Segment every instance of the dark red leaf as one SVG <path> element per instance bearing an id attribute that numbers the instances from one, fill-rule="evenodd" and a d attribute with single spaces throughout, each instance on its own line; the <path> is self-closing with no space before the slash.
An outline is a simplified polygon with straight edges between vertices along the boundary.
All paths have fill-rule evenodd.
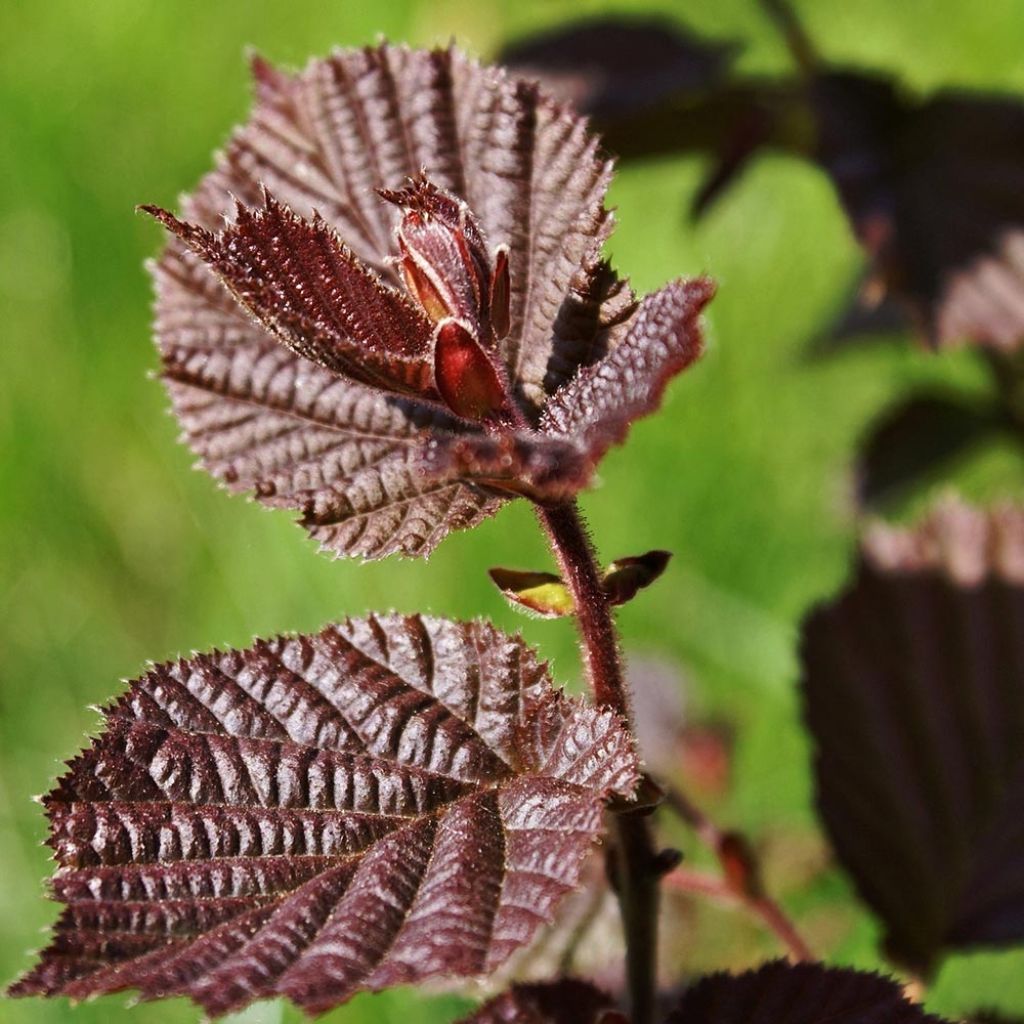
<path id="1" fill-rule="evenodd" d="M 601 830 L 604 798 L 633 791 L 639 776 L 630 738 L 613 713 L 562 696 L 528 647 L 482 623 L 463 624 L 418 617 L 387 616 L 348 621 L 313 635 L 262 641 L 245 651 L 204 655 L 154 668 L 107 711 L 104 730 L 45 799 L 56 860 L 55 894 L 66 906 L 40 964 L 14 986 L 13 993 L 83 996 L 135 987 L 146 997 L 186 995 L 217 1015 L 266 996 L 283 995 L 315 1013 L 360 992 L 437 977 L 474 977 L 490 973 L 529 940 L 578 881 L 584 859 Z"/>
<path id="2" fill-rule="evenodd" d="M 952 462 L 998 430 L 1001 422 L 996 411 L 952 392 L 922 392 L 908 397 L 883 413 L 879 420 L 872 425 L 859 453 L 857 469 L 857 487 L 859 500 L 868 507 L 885 506 L 903 497 L 912 489 L 949 466 Z"/>
<path id="3" fill-rule="evenodd" d="M 182 222 L 166 211 L 150 206 L 144 207 L 209 266 L 250 313 L 292 351 L 344 377 L 388 391 L 433 401 L 440 398 L 434 386 L 430 353 L 433 328 L 429 320 L 400 293 L 385 286 L 376 275 L 364 267 L 323 219 L 302 220 L 280 205 L 268 191 L 262 208 L 254 211 L 238 204 L 235 223 L 214 234 L 198 225 Z"/>
<path id="4" fill-rule="evenodd" d="M 656 18 L 634 19 L 609 16 L 571 24 L 518 41 L 502 50 L 500 62 L 527 77 L 536 77 L 555 94 L 566 97 L 576 108 L 600 121 L 612 118 L 627 117 L 661 102 L 683 103 L 690 96 L 701 95 L 723 81 L 736 47 L 702 39 L 669 20 Z"/>
<path id="5" fill-rule="evenodd" d="M 602 202 L 612 171 L 581 117 L 497 69 L 480 68 L 454 50 L 424 52 L 383 45 L 312 62 L 294 77 L 255 60 L 256 108 L 177 218 L 154 211 L 178 235 L 157 264 L 157 338 L 175 410 L 204 466 L 235 490 L 253 490 L 261 502 L 301 510 L 303 523 L 327 550 L 348 556 L 427 555 L 449 530 L 474 525 L 516 493 L 544 501 L 569 497 L 590 481 L 596 459 L 575 438 L 544 438 L 530 432 L 548 398 L 586 367 L 622 347 L 638 310 L 633 293 L 600 256 L 613 223 Z M 202 261 L 212 266 L 259 322 L 240 309 Z M 490 437 L 466 420 L 486 420 Z"/>
<path id="6" fill-rule="evenodd" d="M 666 1024 L 943 1024 L 942 1019 L 926 1013 L 919 1005 L 909 1002 L 896 982 L 876 974 L 809 963 L 798 964 L 776 961 L 739 975 L 715 974 L 704 978 L 689 990 L 666 1020 Z"/>
<path id="7" fill-rule="evenodd" d="M 988 514 L 954 503 L 942 506 L 916 530 L 876 527 L 867 537 L 856 579 L 838 598 L 814 611 L 804 623 L 802 650 L 804 701 L 814 741 L 818 804 L 837 853 L 861 894 L 885 924 L 887 949 L 894 958 L 926 974 L 946 949 L 1012 944 L 1024 939 L 1024 616 L 1024 510 L 1012 506 Z"/>
<path id="8" fill-rule="evenodd" d="M 398 284 L 387 258 L 398 254 L 393 235 L 401 214 L 397 206 L 381 202 L 376 190 L 401 190 L 424 170 L 434 183 L 469 204 L 491 249 L 509 246 L 511 329 L 502 346 L 507 365 L 524 398 L 536 408 L 581 365 L 591 361 L 612 343 L 617 325 L 633 300 L 630 293 L 617 284 L 598 255 L 613 223 L 602 203 L 612 172 L 582 118 L 496 68 L 481 68 L 455 50 L 421 51 L 386 45 L 338 52 L 292 76 L 258 61 L 254 68 L 259 86 L 252 118 L 235 135 L 218 164 L 186 206 L 186 217 L 212 229 L 231 207 L 231 194 L 251 205 L 259 201 L 261 183 L 298 215 L 308 218 L 316 208 L 363 262 Z"/>
<path id="9" fill-rule="evenodd" d="M 715 286 L 707 277 L 676 281 L 644 299 L 625 339 L 603 359 L 582 371 L 556 394 L 545 408 L 540 424 L 544 430 L 576 439 L 595 463 L 609 447 L 624 440 L 633 421 L 658 409 L 669 380 L 695 361 L 702 352 L 703 342 L 699 322 L 700 313 L 714 295 Z"/>
<path id="10" fill-rule="evenodd" d="M 253 490 L 266 505 L 301 509 L 303 524 L 325 550 L 373 559 L 392 554 L 427 555 L 450 530 L 474 525 L 500 508 L 501 500 L 459 480 L 431 481 L 418 470 L 432 437 L 463 429 L 453 417 L 415 402 L 393 399 L 344 379 L 294 355 L 251 319 L 196 258 L 171 248 L 157 265 L 157 332 L 168 390 L 184 434 L 207 470 L 234 491 Z"/>
<path id="11" fill-rule="evenodd" d="M 920 102 L 904 94 L 892 80 L 835 71 L 818 77 L 810 94 L 819 132 L 816 157 L 831 176 L 881 284 L 908 301 L 923 332 L 936 345 L 968 338 L 1002 347 L 1015 346 L 1024 336 L 1024 192 L 1014 175 L 1022 176 L 1021 152 L 1024 145 L 1024 104 L 1013 98 L 946 91 Z"/>
<path id="12" fill-rule="evenodd" d="M 461 1024 L 605 1024 L 604 1011 L 614 1009 L 614 1004 L 610 997 L 586 981 L 569 978 L 562 978 L 552 982 L 518 985 L 488 1002 L 471 1015 L 462 1019 Z"/>

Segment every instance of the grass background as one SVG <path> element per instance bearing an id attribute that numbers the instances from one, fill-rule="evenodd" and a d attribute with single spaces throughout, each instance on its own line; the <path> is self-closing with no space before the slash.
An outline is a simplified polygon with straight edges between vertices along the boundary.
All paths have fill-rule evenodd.
<path id="1" fill-rule="evenodd" d="M 243 48 L 251 44 L 274 61 L 296 64 L 331 47 L 388 38 L 426 45 L 454 38 L 485 57 L 510 38 L 585 12 L 662 9 L 712 37 L 743 41 L 742 69 L 765 72 L 788 69 L 786 53 L 752 0 L 627 4 L 539 0 L 380 0 L 376 4 L 119 0 L 7 0 L 0 9 L 0 291 L 3 312 L 0 393 L 0 980 L 22 971 L 55 913 L 40 881 L 49 871 L 41 810 L 31 802 L 98 722 L 88 705 L 104 702 L 146 662 L 217 644 L 245 645 L 254 634 L 314 628 L 339 615 L 393 607 L 456 616 L 485 615 L 539 644 L 563 681 L 578 675 L 570 624 L 526 622 L 506 608 L 483 574 L 491 563 L 546 568 L 544 547 L 526 505 L 510 507 L 477 531 L 448 539 L 429 562 L 331 563 L 282 515 L 228 496 L 195 472 L 168 416 L 149 340 L 149 285 L 141 263 L 162 244 L 157 227 L 132 213 L 138 201 L 170 205 L 209 168 L 210 153 L 249 109 Z M 602 485 L 583 499 L 599 545 L 609 557 L 665 546 L 677 554 L 665 578 L 620 615 L 628 653 L 664 656 L 686 667 L 691 707 L 734 720 L 738 734 L 733 790 L 716 813 L 764 842 L 770 871 L 799 922 L 833 961 L 877 967 L 875 927 L 835 868 L 796 886 L 788 850 L 820 847 L 796 695 L 795 634 L 804 609 L 841 584 L 855 531 L 849 495 L 849 460 L 856 438 L 884 405 L 915 382 L 948 381 L 981 388 L 985 377 L 970 352 L 929 357 L 896 336 L 823 362 L 804 359 L 806 341 L 842 304 L 861 261 L 827 180 L 807 165 L 765 158 L 696 230 L 684 223 L 685 207 L 702 171 L 699 161 L 666 161 L 624 169 L 612 191 L 621 223 L 609 251 L 642 291 L 681 273 L 707 271 L 719 279 L 707 358 L 673 387 L 664 414 L 642 424 L 602 468 Z M 920 90 L 951 84 L 1024 92 L 1024 25 L 1019 0 L 964 4 L 959 0 L 807 0 L 801 5 L 810 32 L 829 58 L 897 72 Z M 955 1014 L 982 1001 L 1024 1014 L 1024 957 L 1017 952 L 953 958 L 930 995 L 933 1007 Z M 182 1002 L 124 1010 L 124 998 L 109 998 L 72 1010 L 62 1001 L 0 1001 L 0 1022 L 194 1021 L 199 1013 Z M 732 915 L 716 913 L 689 966 L 743 965 L 775 953 L 771 941 Z M 397 992 L 358 1000 L 329 1016 L 331 1022 L 449 1020 L 462 1002 Z M 969 494 L 1019 492 L 1019 469 L 1011 453 L 994 449 L 960 474 Z M 233 1019 L 264 1024 L 301 1019 L 295 1010 L 270 1002 Z"/>

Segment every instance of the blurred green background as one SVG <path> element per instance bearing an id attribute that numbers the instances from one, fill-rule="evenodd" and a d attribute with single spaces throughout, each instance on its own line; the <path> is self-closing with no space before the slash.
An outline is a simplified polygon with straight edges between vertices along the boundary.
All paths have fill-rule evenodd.
<path id="1" fill-rule="evenodd" d="M 785 49 L 752 0 L 617 4 L 556 0 L 379 0 L 375 3 L 108 0 L 0 4 L 0 292 L 3 314 L 0 389 L 0 980 L 24 970 L 56 911 L 41 883 L 49 868 L 41 809 L 32 802 L 98 723 L 88 706 L 106 701 L 146 663 L 217 644 L 245 645 L 254 634 L 313 628 L 339 615 L 388 608 L 490 618 L 538 643 L 563 681 L 578 678 L 571 624 L 526 621 L 507 608 L 485 578 L 488 564 L 547 568 L 545 548 L 524 502 L 477 530 L 449 538 L 429 562 L 331 563 L 282 515 L 221 493 L 174 438 L 149 339 L 150 287 L 141 263 L 163 243 L 156 226 L 132 212 L 138 201 L 170 205 L 209 168 L 211 152 L 249 109 L 245 46 L 285 63 L 384 36 L 423 45 L 457 40 L 484 57 L 507 40 L 582 13 L 659 9 L 714 38 L 742 40 L 744 71 L 788 71 Z M 635 165 L 622 172 L 611 193 L 621 221 L 609 251 L 641 291 L 681 273 L 710 272 L 721 284 L 710 314 L 711 348 L 705 359 L 673 387 L 665 413 L 643 424 L 603 465 L 601 486 L 583 498 L 598 544 L 608 558 L 662 546 L 677 553 L 665 578 L 620 614 L 627 654 L 663 656 L 686 668 L 692 713 L 732 719 L 738 735 L 732 792 L 715 813 L 764 843 L 769 875 L 812 942 L 834 961 L 878 966 L 875 928 L 838 870 L 815 871 L 796 885 L 786 850 L 820 850 L 795 690 L 794 633 L 803 610 L 841 584 L 855 534 L 848 469 L 855 439 L 887 402 L 916 382 L 955 381 L 965 388 L 984 387 L 984 371 L 969 351 L 931 358 L 897 335 L 822 362 L 805 359 L 806 342 L 840 307 L 862 261 L 827 180 L 810 166 L 781 158 L 762 160 L 696 230 L 683 215 L 702 168 L 696 159 Z M 819 0 L 800 4 L 809 30 L 827 58 L 897 72 L 921 90 L 951 84 L 1024 92 L 1024 15 L 1019 0 Z M 932 1006 L 953 1013 L 983 1001 L 1024 1014 L 1024 958 L 1018 953 L 955 958 L 948 963 L 931 994 Z M 0 1001 L 1 1022 L 195 1021 L 199 1012 L 182 1002 L 127 1009 L 115 996 L 73 1010 L 63 1001 Z M 712 912 L 712 935 L 686 967 L 741 966 L 776 953 L 772 940 L 730 912 Z M 398 992 L 359 999 L 328 1017 L 335 1022 L 449 1020 L 462 1002 Z M 980 496 L 1020 489 L 1016 456 L 993 448 L 960 473 L 963 489 Z M 300 1020 L 298 1012 L 272 1002 L 232 1019 L 265 1023 Z"/>

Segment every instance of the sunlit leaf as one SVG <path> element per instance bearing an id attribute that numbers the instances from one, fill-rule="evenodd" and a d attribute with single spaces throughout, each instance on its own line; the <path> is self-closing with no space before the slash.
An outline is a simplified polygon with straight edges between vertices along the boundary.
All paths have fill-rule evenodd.
<path id="1" fill-rule="evenodd" d="M 704 978 L 687 991 L 665 1024 L 943 1024 L 942 1019 L 926 1013 L 922 1007 L 907 1000 L 899 984 L 876 974 L 815 964 L 791 964 L 784 961 L 776 961 L 739 975 L 715 974 Z"/>
<path id="2" fill-rule="evenodd" d="M 323 219 L 302 220 L 267 193 L 262 208 L 253 211 L 238 203 L 235 222 L 216 233 L 183 222 L 158 207 L 144 207 L 206 263 L 251 315 L 298 355 L 357 382 L 414 397 L 438 401 L 431 368 L 431 323 L 404 295 L 384 285 L 374 273 L 362 265 Z"/>
<path id="3" fill-rule="evenodd" d="M 560 577 L 552 573 L 523 571 L 496 567 L 489 570 L 490 578 L 509 601 L 541 617 L 552 618 L 572 615 L 575 607 L 571 593 Z"/>
<path id="4" fill-rule="evenodd" d="M 389 398 L 296 356 L 250 318 L 197 258 L 172 247 L 155 267 L 158 297 L 156 329 L 168 391 L 187 440 L 200 457 L 203 466 L 233 491 L 252 491 L 267 505 L 300 510 L 304 527 L 330 552 L 375 558 L 391 554 L 427 555 L 451 529 L 473 526 L 500 507 L 501 499 L 458 480 L 427 481 L 418 468 L 432 438 L 461 428 L 452 415 L 414 401 Z"/>
<path id="5" fill-rule="evenodd" d="M 1013 944 L 1024 938 L 1024 510 L 1010 506 L 988 513 L 948 502 L 914 531 L 877 526 L 867 537 L 856 578 L 839 597 L 814 611 L 804 623 L 802 649 L 804 701 L 814 741 L 818 804 L 837 853 L 861 895 L 883 921 L 889 955 L 923 973 L 931 971 L 945 950 Z"/>
<path id="6" fill-rule="evenodd" d="M 574 613 L 574 602 L 570 590 L 558 575 L 545 572 L 523 571 L 497 567 L 489 570 L 490 578 L 509 601 L 545 618 L 563 617 Z M 633 598 L 637 592 L 653 583 L 663 572 L 671 555 L 664 551 L 651 551 L 643 555 L 624 558 L 612 562 L 602 576 L 602 584 L 609 603 L 614 606 L 625 604 Z"/>
<path id="7" fill-rule="evenodd" d="M 546 669 L 523 643 L 481 623 L 461 624 L 419 617 L 386 616 L 347 621 L 315 635 L 260 641 L 246 651 L 207 654 L 153 668 L 106 712 L 103 732 L 45 799 L 58 868 L 52 885 L 65 908 L 39 965 L 14 986 L 14 994 L 89 995 L 134 987 L 147 997 L 185 995 L 217 1015 L 262 997 L 284 995 L 313 1013 L 343 1002 L 355 993 L 433 978 L 487 975 L 532 938 L 564 895 L 578 884 L 583 863 L 601 829 L 604 798 L 632 793 L 638 777 L 631 741 L 613 713 L 582 704 L 552 689 Z"/>
<path id="8" fill-rule="evenodd" d="M 676 281 L 644 299 L 624 341 L 593 366 L 585 368 L 546 405 L 541 421 L 542 428 L 554 434 L 568 435 L 584 446 L 590 458 L 596 462 L 609 447 L 623 441 L 632 422 L 657 410 L 669 380 L 697 360 L 704 346 L 698 318 L 716 289 L 707 277 Z"/>
<path id="9" fill-rule="evenodd" d="M 578 418 L 583 437 L 544 438 L 533 432 L 548 398 L 561 390 L 559 419 L 568 422 L 581 369 L 606 361 L 630 341 L 617 372 L 649 370 L 636 349 L 649 343 L 652 368 L 679 339 L 664 300 L 655 301 L 665 342 L 652 338 L 652 312 L 639 315 L 634 295 L 601 256 L 613 220 L 602 204 L 612 171 L 583 119 L 530 85 L 472 63 L 455 50 L 418 51 L 385 45 L 337 53 L 292 76 L 255 60 L 256 108 L 183 208 L 181 219 L 149 207 L 176 236 L 156 266 L 158 343 L 174 408 L 203 465 L 233 489 L 252 490 L 261 502 L 300 510 L 303 524 L 329 552 L 375 558 L 394 553 L 425 556 L 450 530 L 474 525 L 513 495 L 558 502 L 586 486 L 605 447 L 625 435 L 625 419 L 651 410 L 623 395 L 606 430 Z M 679 367 L 673 365 L 651 381 L 655 394 Z M 695 333 L 688 309 L 675 309 Z"/>

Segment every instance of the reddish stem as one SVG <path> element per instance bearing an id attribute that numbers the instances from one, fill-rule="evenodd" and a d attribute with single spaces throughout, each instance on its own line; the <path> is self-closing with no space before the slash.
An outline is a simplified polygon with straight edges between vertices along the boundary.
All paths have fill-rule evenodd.
<path id="1" fill-rule="evenodd" d="M 763 891 L 760 868 L 749 841 L 739 833 L 723 829 L 676 787 L 669 787 L 666 792 L 666 802 L 718 858 L 727 876 L 720 878 L 686 868 L 677 869 L 665 877 L 665 883 L 679 890 L 701 893 L 742 905 L 757 916 L 777 936 L 794 961 L 813 961 L 817 959 L 780 906 Z M 737 865 L 735 857 L 738 849 L 746 859 L 746 864 Z"/>
<path id="2" fill-rule="evenodd" d="M 575 501 L 555 506 L 538 506 L 538 515 L 546 531 L 564 579 L 573 596 L 586 674 L 596 702 L 614 708 L 631 728 L 628 694 L 624 681 L 619 646 L 611 610 L 602 586 L 595 552 Z M 609 816 L 613 839 L 609 863 L 619 901 L 626 946 L 626 966 L 632 1024 L 653 1024 L 656 998 L 657 931 L 660 873 L 648 817 L 610 812 Z"/>
<path id="3" fill-rule="evenodd" d="M 596 703 L 613 707 L 630 725 L 629 701 L 623 678 L 620 650 L 611 610 L 603 588 L 595 552 L 575 501 L 555 506 L 538 506 L 539 517 L 547 532 L 563 578 L 574 598 L 576 618 L 582 642 L 582 652 L 587 675 Z"/>
<path id="4" fill-rule="evenodd" d="M 777 936 L 785 947 L 790 958 L 798 962 L 809 962 L 817 959 L 776 903 L 767 897 L 746 897 L 731 887 L 724 879 L 712 874 L 688 868 L 678 868 L 664 876 L 664 885 L 679 892 L 703 896 L 729 906 L 743 906 L 760 918 L 767 928 Z"/>

